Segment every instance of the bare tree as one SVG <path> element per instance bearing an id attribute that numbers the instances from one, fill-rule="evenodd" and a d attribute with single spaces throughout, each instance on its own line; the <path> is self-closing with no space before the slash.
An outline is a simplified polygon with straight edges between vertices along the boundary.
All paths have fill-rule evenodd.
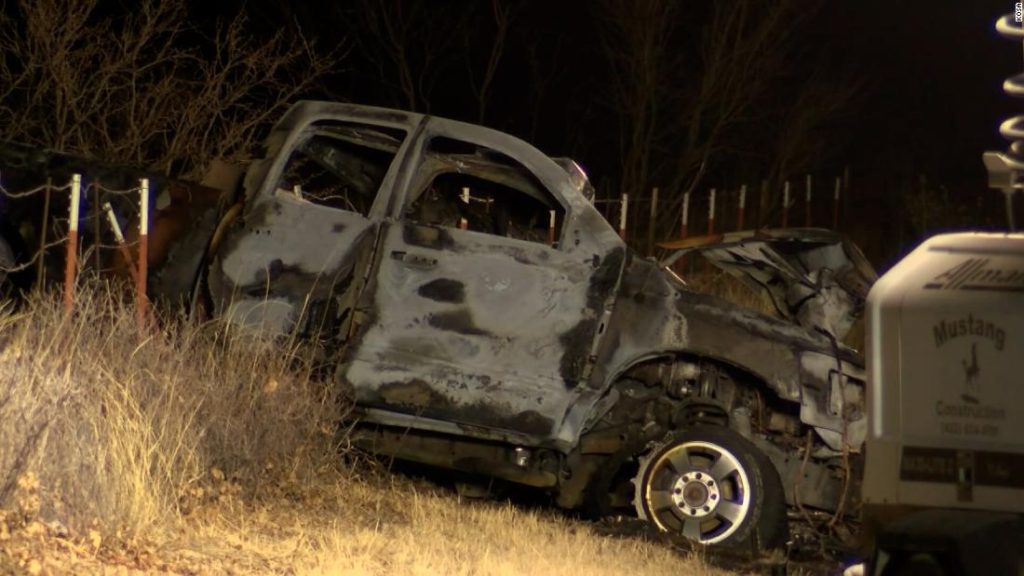
<path id="1" fill-rule="evenodd" d="M 846 115 L 851 105 L 864 92 L 865 81 L 854 73 L 847 71 L 836 72 L 834 64 L 822 61 L 795 93 L 792 104 L 785 111 L 774 137 L 769 143 L 771 162 L 766 179 L 775 185 L 765 203 L 776 208 L 760 215 L 760 224 L 765 225 L 776 221 L 782 207 L 779 195 L 780 183 L 791 175 L 811 172 L 834 151 L 830 141 L 822 137 L 823 127 Z"/>
<path id="2" fill-rule="evenodd" d="M 529 95 L 533 112 L 530 116 L 528 132 L 530 141 L 536 139 L 539 124 L 545 100 L 553 82 L 559 74 L 564 73 L 564 66 L 561 62 L 560 54 L 562 49 L 562 38 L 556 38 L 550 51 L 541 54 L 539 43 L 536 39 L 528 39 L 525 45 L 527 64 L 529 72 L 528 81 Z"/>
<path id="3" fill-rule="evenodd" d="M 604 50 L 611 68 L 611 106 L 620 116 L 621 191 L 644 195 L 655 184 L 663 190 L 656 234 L 664 237 L 675 233 L 685 191 L 695 191 L 710 179 L 756 170 L 774 180 L 784 179 L 791 169 L 802 169 L 825 156 L 826 148 L 815 136 L 818 129 L 846 109 L 857 89 L 853 75 L 834 76 L 826 67 L 809 76 L 798 76 L 793 65 L 802 36 L 821 3 L 795 0 L 717 0 L 712 3 L 692 1 L 642 0 L 635 2 L 604 0 L 599 5 L 599 15 L 608 32 Z"/>
<path id="4" fill-rule="evenodd" d="M 672 173 L 667 175 L 668 189 L 680 192 L 670 197 L 663 224 L 667 230 L 672 230 L 676 214 L 681 210 L 683 193 L 695 191 L 709 173 L 729 159 L 742 159 L 754 142 L 752 132 L 774 131 L 773 123 L 779 120 L 780 104 L 766 101 L 767 95 L 787 72 L 793 36 L 814 9 L 809 5 L 800 6 L 798 0 L 715 1 L 708 24 L 704 27 L 698 54 L 700 74 L 678 104 L 676 153 L 671 166 Z"/>
<path id="5" fill-rule="evenodd" d="M 243 15 L 219 27 L 214 38 L 205 38 L 187 25 L 184 0 L 145 0 L 134 9 L 117 15 L 98 10 L 98 0 L 17 0 L 18 15 L 6 9 L 0 16 L 0 137 L 117 162 L 127 162 L 180 176 L 196 176 L 214 159 L 243 160 L 250 157 L 262 131 L 295 98 L 312 87 L 343 55 L 338 50 L 322 55 L 300 36 L 289 38 L 280 33 L 261 43 L 248 35 Z"/>
<path id="6" fill-rule="evenodd" d="M 603 0 L 599 6 L 604 33 L 600 35 L 603 48 L 612 70 L 610 92 L 612 107 L 620 112 L 619 144 L 621 155 L 621 177 L 620 190 L 636 198 L 638 193 L 647 189 L 652 175 L 650 165 L 652 152 L 663 136 L 660 123 L 670 88 L 668 72 L 675 57 L 671 53 L 671 33 L 677 13 L 677 3 L 672 0 L 638 0 L 634 2 L 624 2 L 620 0 Z"/>
<path id="7" fill-rule="evenodd" d="M 478 115 L 477 122 L 483 124 L 485 120 L 490 90 L 499 67 L 500 62 L 504 53 L 509 30 L 520 5 L 506 0 L 491 0 L 490 6 L 495 28 L 487 62 L 484 68 L 483 77 L 479 83 L 476 81 L 472 61 L 469 66 L 470 81 L 477 101 Z M 472 49 L 467 44 L 466 49 L 467 54 L 472 54 Z M 465 35 L 468 44 L 470 36 Z"/>
<path id="8" fill-rule="evenodd" d="M 377 67 L 379 80 L 393 84 L 403 95 L 402 106 L 410 110 L 429 112 L 432 91 L 438 78 L 438 70 L 450 54 L 455 39 L 459 37 L 466 24 L 469 11 L 454 9 L 447 4 L 420 0 L 361 0 L 355 13 L 361 25 L 357 31 L 357 40 L 365 57 Z"/>

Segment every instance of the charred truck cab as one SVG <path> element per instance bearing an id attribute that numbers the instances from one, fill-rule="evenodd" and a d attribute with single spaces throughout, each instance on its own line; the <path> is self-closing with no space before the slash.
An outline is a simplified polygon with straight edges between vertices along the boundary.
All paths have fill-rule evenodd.
<path id="1" fill-rule="evenodd" d="M 244 184 L 244 208 L 212 246 L 207 286 L 214 310 L 233 321 L 280 333 L 298 332 L 326 343 L 336 365 L 336 380 L 356 398 L 356 443 L 375 453 L 546 489 L 565 507 L 639 515 L 661 528 L 707 544 L 778 546 L 785 542 L 787 503 L 830 512 L 857 504 L 852 466 L 865 432 L 862 358 L 840 341 L 860 309 L 874 274 L 854 247 L 832 232 L 813 230 L 747 232 L 680 249 L 700 251 L 725 269 L 771 292 L 782 318 L 766 316 L 691 290 L 664 265 L 635 256 L 591 204 L 593 189 L 575 162 L 551 159 L 523 141 L 483 127 L 418 114 L 353 105 L 303 102 L 288 112 L 269 140 L 267 157 L 250 168 Z"/>

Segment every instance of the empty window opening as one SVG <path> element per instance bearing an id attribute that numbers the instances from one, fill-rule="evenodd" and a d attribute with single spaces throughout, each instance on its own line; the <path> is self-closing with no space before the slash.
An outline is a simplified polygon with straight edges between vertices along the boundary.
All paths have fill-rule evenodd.
<path id="1" fill-rule="evenodd" d="M 455 228 L 555 246 L 560 235 L 565 213 L 563 207 L 528 169 L 505 155 L 486 149 L 447 139 L 435 139 L 428 150 L 414 198 L 406 211 L 406 218 L 421 224 Z"/>
<path id="2" fill-rule="evenodd" d="M 393 162 L 404 136 L 403 131 L 345 123 L 326 122 L 313 125 L 303 140 L 295 147 L 281 175 L 277 188 L 277 194 L 293 194 L 299 198 L 312 203 L 367 216 L 376 198 L 384 178 Z"/>

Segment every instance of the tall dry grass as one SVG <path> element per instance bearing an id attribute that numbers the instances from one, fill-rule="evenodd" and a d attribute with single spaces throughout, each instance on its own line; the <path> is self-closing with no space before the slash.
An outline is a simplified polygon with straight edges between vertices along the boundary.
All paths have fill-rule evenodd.
<path id="1" fill-rule="evenodd" d="M 754 288 L 731 274 L 717 270 L 708 269 L 694 273 L 685 277 L 685 281 L 694 290 L 714 295 L 735 305 L 746 308 L 777 318 L 783 318 L 775 306 L 767 290 Z M 865 327 L 863 318 L 858 318 L 852 325 L 850 331 L 842 338 L 843 343 L 855 349 L 864 350 Z"/>
<path id="2" fill-rule="evenodd" d="M 483 576 L 584 574 L 595 576 L 685 574 L 696 576 L 730 574 L 707 563 L 704 552 L 680 552 L 668 546 L 637 537 L 601 535 L 593 526 L 548 509 L 527 509 L 506 502 L 461 499 L 427 482 L 398 477 L 375 476 L 362 480 L 351 479 L 316 490 L 316 496 L 297 507 L 277 501 L 221 513 L 197 526 L 190 552 L 200 551 L 206 563 L 241 572 L 269 572 L 284 564 L 293 573 L 316 575 L 472 575 Z"/>
<path id="3" fill-rule="evenodd" d="M 781 317 L 767 291 L 762 289 L 755 289 L 737 277 L 712 267 L 709 263 L 705 266 L 697 266 L 694 272 L 683 277 L 685 281 L 692 290 L 713 295 L 741 307 L 748 308 L 773 317 Z M 700 263 L 705 264 L 701 259 Z"/>
<path id="4" fill-rule="evenodd" d="M 227 478 L 240 480 L 240 485 L 254 490 L 267 472 L 303 476 L 337 458 L 331 443 L 340 408 L 330 387 L 311 379 L 310 362 L 294 348 L 248 335 L 219 322 L 200 324 L 172 318 L 161 329 L 139 334 L 130 305 L 122 305 L 115 288 L 97 282 L 79 293 L 74 314 L 67 318 L 56 295 L 34 295 L 15 312 L 9 307 L 0 313 L 0 504 L 10 504 L 19 477 L 32 476 L 41 488 L 43 514 L 78 530 L 100 521 L 111 529 L 141 531 L 166 526 L 204 495 L 204 485 Z"/>

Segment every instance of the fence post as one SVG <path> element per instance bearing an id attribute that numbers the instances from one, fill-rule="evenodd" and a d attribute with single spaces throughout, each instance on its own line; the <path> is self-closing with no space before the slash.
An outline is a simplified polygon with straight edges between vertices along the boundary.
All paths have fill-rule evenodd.
<path id="1" fill-rule="evenodd" d="M 805 212 L 805 227 L 811 227 L 812 213 L 811 207 L 812 201 L 812 175 L 807 173 L 806 178 Z"/>
<path id="2" fill-rule="evenodd" d="M 743 230 L 744 226 L 744 219 L 747 185 L 742 184 L 739 193 L 739 199 L 737 219 L 737 230 Z"/>
<path id="3" fill-rule="evenodd" d="M 461 190 L 460 197 L 461 201 L 468 206 L 470 203 L 470 191 L 468 187 L 463 187 Z M 468 230 L 468 221 L 465 217 L 460 217 L 458 224 L 459 229 L 464 230 Z"/>
<path id="4" fill-rule="evenodd" d="M 839 211 L 841 187 L 841 178 L 836 176 L 835 183 L 833 213 L 833 230 L 838 230 Z"/>
<path id="5" fill-rule="evenodd" d="M 708 231 L 708 235 L 712 235 L 714 232 L 715 210 L 716 189 L 712 188 L 710 192 L 709 202 Z"/>
<path id="6" fill-rule="evenodd" d="M 149 199 L 149 178 L 142 178 L 140 182 L 140 206 L 138 272 L 136 279 L 136 290 L 137 294 L 136 307 L 136 318 L 138 327 L 141 332 L 145 329 L 149 305 L 147 291 L 148 261 Z"/>
<path id="7" fill-rule="evenodd" d="M 628 200 L 628 193 L 622 193 L 621 198 L 621 207 L 619 223 L 619 232 L 620 238 L 624 240 L 626 239 Z"/>
<path id="8" fill-rule="evenodd" d="M 790 190 L 790 182 L 787 180 L 784 185 L 783 201 L 782 206 L 782 228 L 788 227 L 788 213 Z"/>
<path id="9" fill-rule="evenodd" d="M 104 202 L 102 207 L 114 235 L 118 250 L 126 264 L 133 281 L 138 283 L 138 271 L 136 267 L 132 266 L 132 258 L 120 226 L 113 211 L 111 204 L 108 202 Z"/>
<path id="10" fill-rule="evenodd" d="M 556 210 L 549 210 L 549 218 L 548 241 L 549 245 L 553 247 L 555 246 L 556 238 L 555 240 L 556 218 Z"/>
<path id="11" fill-rule="evenodd" d="M 685 192 L 683 198 L 683 202 L 681 220 L 680 239 L 686 239 L 688 232 L 688 211 L 690 195 L 690 192 Z"/>
<path id="12" fill-rule="evenodd" d="M 78 233 L 81 187 L 81 174 L 72 174 L 69 223 L 63 296 L 64 296 L 65 315 L 70 316 L 74 303 L 74 295 L 77 267 Z"/>
<path id="13" fill-rule="evenodd" d="M 651 202 L 649 218 L 647 246 L 648 244 L 648 254 L 652 256 L 655 252 L 655 234 L 657 210 L 658 198 L 659 191 L 658 187 L 653 187 L 651 194 Z"/>

